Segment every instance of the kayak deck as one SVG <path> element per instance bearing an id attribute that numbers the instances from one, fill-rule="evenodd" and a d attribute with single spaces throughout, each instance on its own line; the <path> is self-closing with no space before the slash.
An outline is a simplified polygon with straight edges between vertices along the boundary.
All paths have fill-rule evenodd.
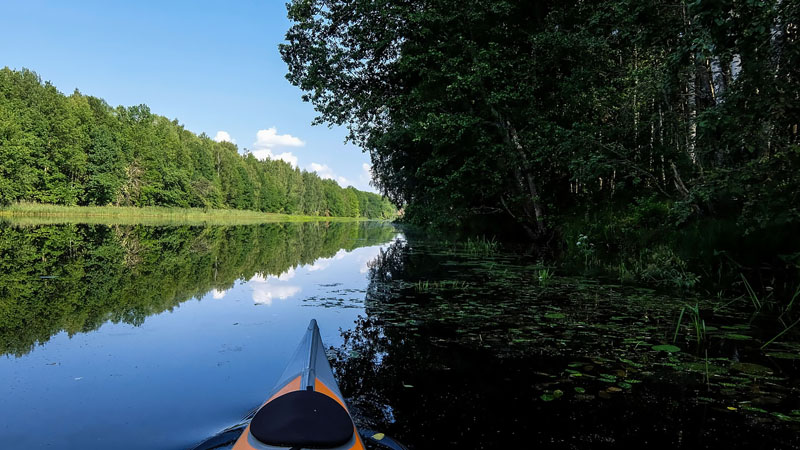
<path id="1" fill-rule="evenodd" d="M 316 320 L 312 319 L 304 336 L 272 392 L 234 445 L 233 450 L 314 449 L 349 450 L 364 450 L 363 444 L 342 397 L 326 356 Z"/>

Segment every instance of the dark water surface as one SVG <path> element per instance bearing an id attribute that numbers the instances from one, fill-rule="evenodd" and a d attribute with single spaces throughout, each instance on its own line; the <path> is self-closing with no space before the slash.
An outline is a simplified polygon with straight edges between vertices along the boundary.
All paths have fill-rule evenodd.
<path id="1" fill-rule="evenodd" d="M 0 382 L 4 389 L 0 413 L 0 448 L 190 448 L 224 429 L 237 425 L 264 400 L 312 317 L 318 320 L 342 389 L 359 426 L 385 431 L 415 449 L 583 448 L 797 448 L 800 442 L 800 356 L 797 333 L 789 332 L 762 350 L 761 346 L 775 335 L 763 326 L 776 318 L 749 310 L 746 299 L 711 299 L 568 276 L 540 263 L 493 249 L 407 238 L 390 224 L 389 223 L 277 224 L 229 227 L 173 227 L 78 225 L 0 226 L 0 353 Z M 699 337 L 693 319 L 704 326 Z"/>
<path id="2" fill-rule="evenodd" d="M 348 333 L 335 361 L 343 392 L 363 423 L 421 448 L 454 449 L 544 448 L 587 449 L 647 448 L 746 448 L 751 449 L 800 448 L 800 350 L 798 330 L 791 330 L 762 350 L 761 346 L 775 336 L 775 321 L 767 307 L 755 314 L 748 298 L 711 299 L 556 274 L 558 270 L 528 259 L 474 246 L 425 241 L 410 237 L 389 247 L 371 267 L 365 317 Z"/>

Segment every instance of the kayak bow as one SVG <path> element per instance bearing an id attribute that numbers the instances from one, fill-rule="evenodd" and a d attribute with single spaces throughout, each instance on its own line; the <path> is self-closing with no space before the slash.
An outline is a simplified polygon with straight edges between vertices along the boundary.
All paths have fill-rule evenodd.
<path id="1" fill-rule="evenodd" d="M 327 359 L 316 321 L 312 318 L 305 335 L 268 399 L 260 408 L 235 444 L 232 450 L 323 449 L 348 450 L 363 450 L 364 446 L 345 404 Z"/>

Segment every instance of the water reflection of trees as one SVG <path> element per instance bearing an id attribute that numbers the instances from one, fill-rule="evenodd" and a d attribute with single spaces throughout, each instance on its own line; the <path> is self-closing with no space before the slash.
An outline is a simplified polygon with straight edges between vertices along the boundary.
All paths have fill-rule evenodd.
<path id="1" fill-rule="evenodd" d="M 457 257 L 440 253 L 439 261 L 454 262 L 437 269 L 435 252 L 399 240 L 381 252 L 370 265 L 370 283 L 365 301 L 366 316 L 359 319 L 353 329 L 342 331 L 343 344 L 330 352 L 339 383 L 359 426 L 384 431 L 413 448 L 617 448 L 656 442 L 658 448 L 712 448 L 757 446 L 765 441 L 773 448 L 797 448 L 797 430 L 779 421 L 752 420 L 746 415 L 729 415 L 730 408 L 707 406 L 733 404 L 731 398 L 683 371 L 670 378 L 659 378 L 665 355 L 655 356 L 644 348 L 636 364 L 618 354 L 622 339 L 605 323 L 606 311 L 599 314 L 596 294 L 576 295 L 573 303 L 559 291 L 518 302 L 503 301 L 507 297 L 521 296 L 533 286 L 499 285 L 482 290 L 478 287 L 496 277 L 479 266 L 460 265 Z M 476 302 L 498 307 L 498 311 L 484 309 L 468 310 L 469 298 L 461 303 L 452 291 L 418 289 L 416 281 L 447 276 L 472 276 Z M 570 329 L 546 320 L 538 324 L 529 311 L 540 308 L 540 317 L 553 303 L 581 311 L 582 320 Z M 629 391 L 609 384 L 603 375 L 637 382 Z M 763 385 L 752 391 L 753 402 L 779 401 L 777 397 L 764 400 Z M 531 342 L 513 343 L 520 329 Z M 615 346 L 610 359 L 596 349 Z M 702 404 L 690 401 L 699 393 L 706 399 Z M 633 296 L 633 305 L 642 304 L 642 296 Z M 593 328 L 601 334 L 588 334 Z M 548 401 L 542 396 L 551 393 Z"/>
<path id="2" fill-rule="evenodd" d="M 177 227 L 119 226 L 68 224 L 18 228 L 0 225 L 0 354 L 22 355 L 62 330 L 71 334 L 93 330 L 107 321 L 141 324 L 148 316 L 170 309 L 186 300 L 231 288 L 236 280 L 249 279 L 256 275 L 279 275 L 297 266 L 312 263 L 318 258 L 333 257 L 340 248 L 346 250 L 387 242 L 394 234 L 393 226 L 378 223 L 346 222 L 342 223 L 289 223 L 252 226 L 212 227 L 181 226 Z"/>

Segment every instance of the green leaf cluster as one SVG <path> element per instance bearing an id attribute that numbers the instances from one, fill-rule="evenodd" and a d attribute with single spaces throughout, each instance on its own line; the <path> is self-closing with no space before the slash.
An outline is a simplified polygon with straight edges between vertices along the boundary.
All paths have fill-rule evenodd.
<path id="1" fill-rule="evenodd" d="M 293 0 L 287 7 L 292 25 L 280 50 L 289 68 L 288 79 L 301 88 L 320 114 L 317 121 L 350 126 L 351 138 L 370 152 L 379 188 L 397 204 L 406 204 L 408 218 L 423 223 L 452 224 L 489 213 L 521 226 L 535 239 L 557 229 L 564 216 L 650 204 L 667 213 L 659 223 L 681 224 L 703 215 L 736 220 L 745 232 L 778 224 L 799 224 L 800 112 L 800 38 L 796 24 L 800 21 L 798 3 L 774 0 L 760 2 L 652 1 L 615 0 L 592 2 L 574 0 L 525 2 L 506 0 L 467 2 L 452 0 Z"/>

